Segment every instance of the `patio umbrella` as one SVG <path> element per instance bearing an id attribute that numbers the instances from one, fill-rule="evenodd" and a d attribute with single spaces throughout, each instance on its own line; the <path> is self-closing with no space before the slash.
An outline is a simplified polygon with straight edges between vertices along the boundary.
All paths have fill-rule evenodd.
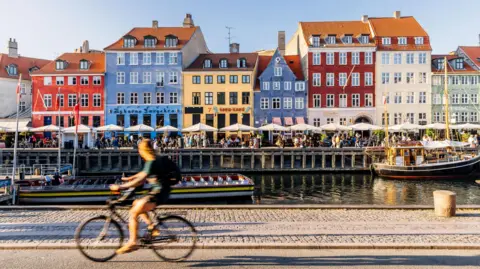
<path id="1" fill-rule="evenodd" d="M 154 130 L 155 129 L 150 126 L 142 124 L 140 124 L 138 125 L 132 126 L 124 129 L 124 131 L 133 132 L 153 132 Z"/>
<path id="2" fill-rule="evenodd" d="M 348 127 L 352 128 L 352 130 L 364 131 L 373 130 L 381 130 L 384 128 L 382 127 L 366 123 L 359 123 Z"/>
<path id="3" fill-rule="evenodd" d="M 258 130 L 263 131 L 287 131 L 290 129 L 285 127 L 284 127 L 277 124 L 271 123 L 272 124 L 265 125 L 258 128 Z"/>
<path id="4" fill-rule="evenodd" d="M 347 131 L 351 130 L 351 128 L 346 126 L 335 123 L 329 123 L 331 124 L 327 124 L 320 126 L 321 130 L 326 131 Z"/>
<path id="5" fill-rule="evenodd" d="M 82 125 L 78 125 L 78 131 L 75 129 L 77 129 L 76 126 L 74 126 L 63 129 L 63 132 L 67 134 L 76 133 L 74 132 L 81 133 L 90 133 L 92 131 L 92 127 L 91 127 L 81 124 Z"/>
<path id="6" fill-rule="evenodd" d="M 467 123 L 465 124 L 453 125 L 449 128 L 455 129 L 459 129 L 472 130 L 476 130 L 480 129 L 480 125 L 476 124 Z"/>
<path id="7" fill-rule="evenodd" d="M 179 130 L 178 128 L 168 125 L 166 126 L 162 126 L 164 127 L 158 128 L 155 130 L 158 132 L 178 132 Z"/>
<path id="8" fill-rule="evenodd" d="M 421 129 L 424 127 L 416 124 L 408 123 L 409 122 L 397 125 L 395 125 L 393 126 L 388 128 L 389 131 L 396 132 L 403 131 L 414 130 Z"/>
<path id="9" fill-rule="evenodd" d="M 444 130 L 446 128 L 446 124 L 440 123 L 433 123 L 431 124 L 423 125 L 421 129 L 429 129 L 440 130 Z"/>
<path id="10" fill-rule="evenodd" d="M 29 131 L 36 132 L 57 132 L 59 131 L 59 127 L 55 125 L 46 125 L 48 126 L 44 126 L 36 128 L 33 128 Z"/>
<path id="11" fill-rule="evenodd" d="M 124 129 L 123 127 L 112 124 L 108 125 L 107 125 L 96 128 L 97 131 L 123 131 Z"/>
<path id="12" fill-rule="evenodd" d="M 320 129 L 321 128 L 317 127 L 307 124 L 303 123 L 299 124 L 298 124 L 288 127 L 293 131 L 319 131 Z"/>
<path id="13" fill-rule="evenodd" d="M 6 130 L 8 128 L 2 127 L 0 125 L 0 132 L 2 132 Z"/>
<path id="14" fill-rule="evenodd" d="M 18 130 L 18 132 L 29 132 L 33 129 L 30 127 L 19 127 Z M 12 133 L 16 132 L 15 128 L 5 128 L 1 127 L 0 126 L 0 131 L 2 131 L 2 128 L 4 129 L 3 131 L 7 132 Z"/>
<path id="15" fill-rule="evenodd" d="M 182 132 L 203 132 L 201 131 L 210 132 L 217 131 L 217 128 L 215 128 L 211 126 L 201 123 L 199 123 L 192 126 L 182 129 Z"/>
<path id="16" fill-rule="evenodd" d="M 220 129 L 220 131 L 236 132 L 245 131 L 253 131 L 257 130 L 257 128 L 241 124 L 237 123 Z"/>

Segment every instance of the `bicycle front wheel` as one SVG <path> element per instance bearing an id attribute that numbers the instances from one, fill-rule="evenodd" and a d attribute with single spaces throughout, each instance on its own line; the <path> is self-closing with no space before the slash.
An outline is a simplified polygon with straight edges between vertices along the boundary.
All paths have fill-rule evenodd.
<path id="1" fill-rule="evenodd" d="M 92 218 L 85 221 L 79 225 L 75 232 L 75 242 L 82 255 L 91 260 L 97 262 L 105 262 L 116 256 L 116 250 L 122 246 L 124 238 L 123 231 L 120 225 L 114 220 L 106 216 L 99 216 Z"/>
<path id="2" fill-rule="evenodd" d="M 192 224 L 184 218 L 177 216 L 166 216 L 168 217 L 158 218 L 158 223 L 155 228 L 161 233 L 159 235 L 151 239 L 151 246 L 150 246 L 157 256 L 166 261 L 172 262 L 177 261 L 181 261 L 189 257 L 193 252 L 195 248 L 197 240 L 197 234 L 196 230 Z"/>

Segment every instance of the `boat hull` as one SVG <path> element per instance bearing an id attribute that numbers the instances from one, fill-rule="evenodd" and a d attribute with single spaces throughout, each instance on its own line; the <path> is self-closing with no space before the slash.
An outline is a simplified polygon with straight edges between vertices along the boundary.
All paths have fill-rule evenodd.
<path id="1" fill-rule="evenodd" d="M 480 156 L 477 156 L 469 160 L 460 161 L 445 163 L 431 164 L 419 166 L 397 166 L 380 163 L 373 163 L 373 172 L 380 177 L 384 178 L 399 179 L 436 179 L 459 178 L 467 177 L 479 168 Z"/>

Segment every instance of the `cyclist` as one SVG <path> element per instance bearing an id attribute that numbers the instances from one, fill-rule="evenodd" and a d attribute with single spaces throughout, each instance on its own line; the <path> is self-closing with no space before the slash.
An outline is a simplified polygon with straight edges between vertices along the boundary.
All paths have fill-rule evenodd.
<path id="1" fill-rule="evenodd" d="M 147 213 L 152 210 L 158 205 L 164 203 L 168 200 L 172 185 L 178 183 L 181 179 L 180 171 L 176 164 L 167 157 L 163 156 L 156 157 L 155 153 L 152 147 L 150 139 L 143 139 L 138 148 L 140 156 L 145 160 L 144 170 L 130 177 L 121 179 L 129 182 L 119 185 L 111 185 L 110 190 L 115 192 L 144 184 L 147 178 L 152 187 L 149 193 L 144 197 L 135 200 L 129 212 L 130 216 L 129 223 L 129 229 L 130 237 L 128 243 L 124 246 L 117 250 L 117 254 L 121 254 L 134 251 L 138 249 L 137 240 L 138 217 L 140 216 L 147 225 L 154 236 L 158 236 L 160 231 L 154 230 L 154 225 Z M 155 175 L 156 179 L 148 178 Z"/>

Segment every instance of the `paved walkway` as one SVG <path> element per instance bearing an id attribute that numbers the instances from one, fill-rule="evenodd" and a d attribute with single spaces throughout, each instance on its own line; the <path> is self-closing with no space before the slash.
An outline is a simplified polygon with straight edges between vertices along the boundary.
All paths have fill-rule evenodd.
<path id="1" fill-rule="evenodd" d="M 394 246 L 405 247 L 457 247 L 462 248 L 471 247 L 480 248 L 480 210 L 458 210 L 457 217 L 445 219 L 434 216 L 433 210 L 350 210 L 316 209 L 198 209 L 196 210 L 185 210 L 187 219 L 193 222 L 199 231 L 199 247 L 264 247 L 269 248 L 282 247 L 303 247 L 307 248 L 324 247 L 390 247 Z M 82 220 L 98 215 L 103 210 L 0 210 L 0 248 L 26 244 L 37 247 L 47 245 L 63 244 L 72 246 L 74 230 Z M 123 216 L 127 216 L 127 211 L 122 211 Z"/>

